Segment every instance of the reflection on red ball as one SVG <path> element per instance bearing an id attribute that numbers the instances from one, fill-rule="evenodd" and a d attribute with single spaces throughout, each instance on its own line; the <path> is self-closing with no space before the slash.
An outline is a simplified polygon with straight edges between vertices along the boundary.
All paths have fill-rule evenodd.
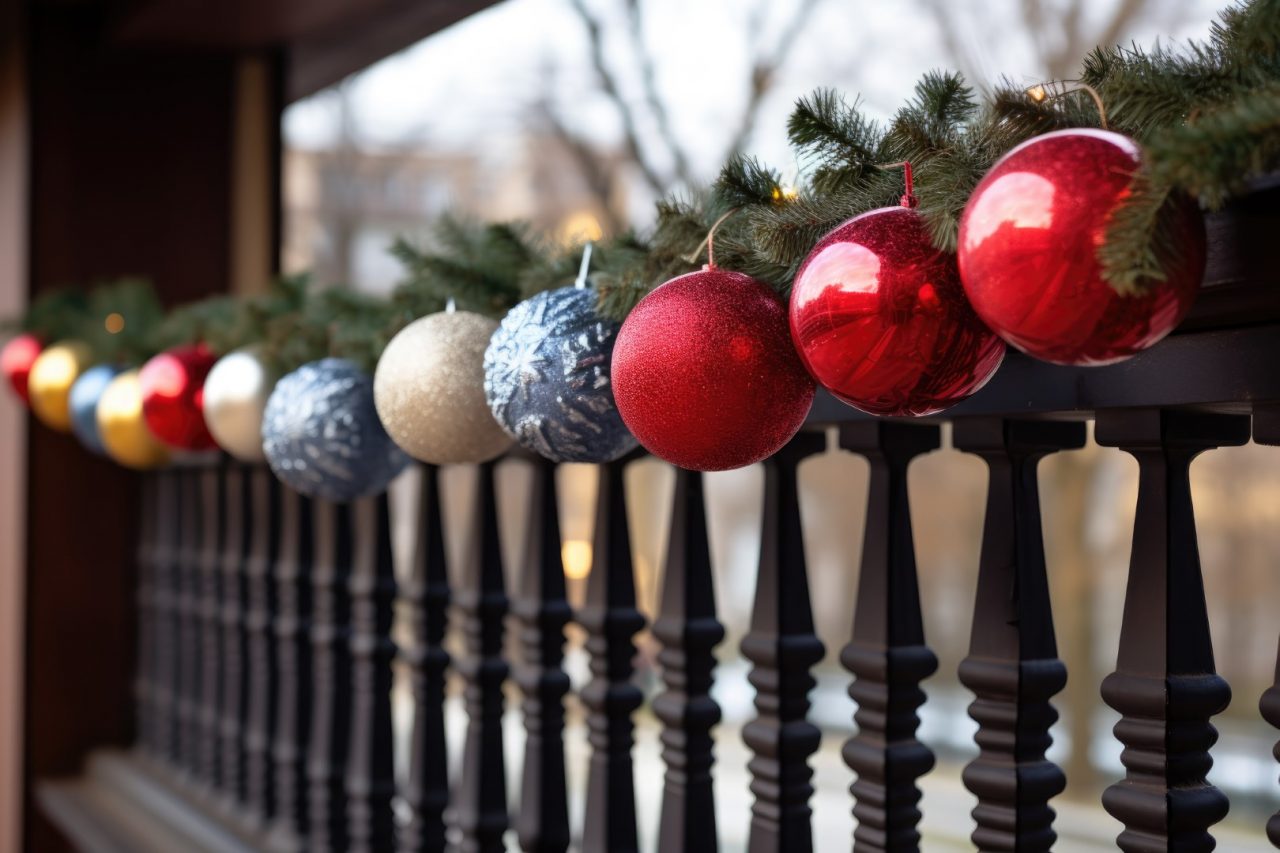
<path id="1" fill-rule="evenodd" d="M 670 280 L 646 296 L 632 311 L 619 332 L 613 353 L 611 373 L 616 404 L 623 420 L 642 445 L 657 456 L 686 469 L 704 471 L 728 470 L 752 464 L 773 455 L 797 433 L 810 409 L 815 388 L 796 355 L 788 332 L 785 307 L 766 285 L 746 275 L 715 268 L 705 269 Z"/>
<path id="2" fill-rule="evenodd" d="M 38 337 L 30 333 L 23 333 L 9 340 L 0 351 L 0 371 L 8 381 L 14 392 L 25 404 L 29 404 L 28 380 L 32 366 L 43 349 L 43 345 Z"/>
<path id="3" fill-rule="evenodd" d="M 1007 342 L 1037 358 L 1061 364 L 1100 365 L 1123 360 L 1156 343 L 1176 327 L 1192 305 L 1204 272 L 1206 245 L 1203 219 L 1196 205 L 1186 198 L 1173 201 L 1174 244 L 1181 254 L 1164 270 L 1168 279 L 1139 296 L 1120 296 L 1102 277 L 1097 252 L 1114 211 L 1128 195 L 1131 179 L 1140 162 L 1141 150 L 1130 138 L 1108 131 L 1081 129 L 1049 133 L 1025 142 L 1007 153 L 984 177 L 969 200 L 960 225 L 958 261 L 965 290 L 978 315 Z"/>
<path id="4" fill-rule="evenodd" d="M 204 344 L 178 347 L 156 355 L 143 366 L 139 374 L 144 420 L 157 439 L 174 448 L 195 451 L 214 449 L 217 445 L 207 428 L 203 414 L 203 387 L 206 376 L 217 358 Z"/>
<path id="5" fill-rule="evenodd" d="M 863 411 L 884 416 L 918 416 L 938 412 L 960 402 L 983 386 L 1001 364 L 1005 345 L 981 323 L 965 299 L 953 256 L 933 248 L 919 213 L 909 207 L 889 207 L 867 212 L 838 227 L 817 244 L 798 271 L 793 288 L 790 309 L 791 332 L 803 361 L 812 376 L 837 397 Z"/>

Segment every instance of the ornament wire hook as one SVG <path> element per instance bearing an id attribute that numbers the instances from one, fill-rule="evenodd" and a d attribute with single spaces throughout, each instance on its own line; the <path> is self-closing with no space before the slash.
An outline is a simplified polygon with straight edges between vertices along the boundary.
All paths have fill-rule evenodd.
<path id="1" fill-rule="evenodd" d="M 902 161 L 894 163 L 877 164 L 877 168 L 885 169 L 898 168 L 903 169 L 904 187 L 904 193 L 900 199 L 900 206 L 908 208 L 914 208 L 918 206 L 918 200 L 914 194 L 913 175 L 912 164 L 908 161 Z"/>
<path id="2" fill-rule="evenodd" d="M 575 281 L 575 288 L 580 289 L 586 289 L 588 281 L 588 275 L 593 248 L 593 243 L 589 241 L 584 244 L 583 253 L 577 278 Z"/>
<path id="3" fill-rule="evenodd" d="M 714 235 L 719 226 L 742 208 L 735 207 L 721 215 L 711 226 L 705 238 L 691 254 L 684 258 L 690 263 L 696 263 L 704 247 L 707 251 L 707 269 L 716 269 L 714 258 Z"/>

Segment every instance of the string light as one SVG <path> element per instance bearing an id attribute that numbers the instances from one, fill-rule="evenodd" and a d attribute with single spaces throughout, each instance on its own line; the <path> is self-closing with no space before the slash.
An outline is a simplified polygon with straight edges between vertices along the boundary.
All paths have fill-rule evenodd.
<path id="1" fill-rule="evenodd" d="M 107 332 L 113 335 L 120 333 L 125 328 L 125 319 L 121 313 L 114 312 L 107 315 L 104 321 L 104 327 Z"/>
<path id="2" fill-rule="evenodd" d="M 793 201 L 798 197 L 799 193 L 795 186 L 786 183 L 774 187 L 772 191 L 772 199 L 776 202 L 788 202 Z"/>

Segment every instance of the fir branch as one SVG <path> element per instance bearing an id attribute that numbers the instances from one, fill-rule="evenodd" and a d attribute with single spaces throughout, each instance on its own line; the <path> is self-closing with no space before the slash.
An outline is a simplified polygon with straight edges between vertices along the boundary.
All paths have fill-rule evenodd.
<path id="1" fill-rule="evenodd" d="M 735 153 L 723 168 L 713 190 L 717 202 L 726 209 L 738 208 L 754 205 L 766 205 L 785 201 L 781 184 L 781 175 L 775 170 L 764 165 L 755 158 Z"/>
<path id="2" fill-rule="evenodd" d="M 1166 271 L 1177 261 L 1181 248 L 1170 237 L 1170 216 L 1175 211 L 1168 186 L 1154 182 L 1149 171 L 1141 170 L 1133 177 L 1125 203 L 1116 210 L 1107 226 L 1106 239 L 1097 247 L 1097 257 L 1102 266 L 1104 277 L 1118 293 L 1128 296 L 1142 295 L 1151 287 L 1167 279 Z"/>
<path id="3" fill-rule="evenodd" d="M 812 186 L 819 192 L 839 192 L 856 184 L 874 164 L 882 161 L 883 133 L 877 124 L 863 115 L 857 102 L 850 105 L 832 89 L 820 89 L 798 101 L 788 123 L 788 137 L 802 159 L 814 168 Z"/>

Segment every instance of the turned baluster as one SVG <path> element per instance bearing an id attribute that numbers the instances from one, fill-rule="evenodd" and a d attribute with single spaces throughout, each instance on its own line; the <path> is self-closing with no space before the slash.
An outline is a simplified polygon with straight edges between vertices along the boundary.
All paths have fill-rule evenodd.
<path id="1" fill-rule="evenodd" d="M 280 512 L 280 532 L 272 586 L 275 615 L 272 633 L 275 648 L 274 717 L 272 756 L 275 815 L 285 837 L 297 845 L 309 833 L 307 765 L 312 714 L 312 568 L 315 549 L 315 501 L 283 485 L 279 490 Z"/>
<path id="2" fill-rule="evenodd" d="M 977 826 L 971 838 L 978 850 L 1050 851 L 1056 840 L 1050 799 L 1065 790 L 1065 774 L 1044 756 L 1052 741 L 1048 731 L 1058 716 L 1049 700 L 1066 685 L 1066 666 L 1058 659 L 1045 563 L 1036 466 L 1047 453 L 1084 446 L 1086 430 L 1084 423 L 983 420 L 958 420 L 953 433 L 955 447 L 981 456 L 990 470 L 986 513 L 969 653 L 958 669 L 961 682 L 976 694 L 968 713 L 980 726 L 975 738 L 981 754 L 964 768 L 964 783 L 980 802 L 972 813 Z"/>
<path id="3" fill-rule="evenodd" d="M 224 533 L 220 564 L 222 597 L 219 617 L 222 634 L 222 678 L 218 719 L 218 733 L 220 737 L 220 787 L 234 803 L 245 799 L 245 750 L 243 734 L 246 721 L 248 684 L 247 638 L 243 614 L 247 608 L 246 569 L 251 526 L 262 523 L 251 514 L 250 476 L 245 465 L 232 462 L 226 466 L 223 496 Z"/>
<path id="4" fill-rule="evenodd" d="M 199 702 L 196 709 L 195 724 L 197 732 L 198 775 L 202 782 L 212 786 L 218 784 L 220 744 L 219 734 L 220 690 L 223 673 L 220 621 L 220 575 L 224 526 L 224 463 L 208 464 L 199 471 L 199 485 L 201 496 L 201 547 L 198 566 L 199 590 L 195 615 L 200 636 Z"/>
<path id="5" fill-rule="evenodd" d="M 264 464 L 253 468 L 249 474 L 251 515 L 253 519 L 244 571 L 247 606 L 244 617 L 248 666 L 244 748 L 245 752 L 244 779 L 246 809 L 252 823 L 261 826 L 275 814 L 274 777 L 271 749 L 273 728 L 275 721 L 275 685 L 276 661 L 271 634 L 275 613 L 276 599 L 271 573 L 280 540 L 282 487 Z"/>
<path id="6" fill-rule="evenodd" d="M 1249 418 L 1242 416 L 1155 410 L 1132 410 L 1099 413 L 1096 432 L 1099 445 L 1119 447 L 1134 456 L 1139 465 L 1139 488 L 1130 569 L 1116 670 L 1101 685 L 1104 701 L 1123 716 L 1113 731 L 1125 747 L 1121 756 L 1127 776 L 1104 792 L 1103 807 L 1126 827 L 1116 841 L 1123 851 L 1157 850 L 1210 851 L 1216 844 L 1207 829 L 1227 815 L 1228 799 L 1204 778 L 1213 763 L 1209 751 L 1218 734 L 1208 720 L 1228 704 L 1231 689 L 1216 675 L 1200 566 L 1189 477 L 1190 462 L 1200 453 L 1214 447 L 1243 444 L 1249 437 Z"/>
<path id="7" fill-rule="evenodd" d="M 154 555 L 153 605 L 154 621 L 153 700 L 155 715 L 152 733 L 152 752 L 158 758 L 176 766 L 177 758 L 178 633 L 177 600 L 177 563 L 183 535 L 182 525 L 180 477 L 177 469 L 167 469 L 157 473 L 157 537 Z"/>
<path id="8" fill-rule="evenodd" d="M 177 703 L 179 734 L 178 750 L 180 766 L 190 774 L 198 773 L 200 739 L 201 673 L 200 599 L 203 501 L 200 471 L 193 466 L 182 469 L 180 474 L 183 499 L 181 505 L 183 538 L 177 561 L 178 571 L 176 616 L 179 620 L 178 636 L 179 690 Z"/>
<path id="9" fill-rule="evenodd" d="M 494 476 L 496 462 L 479 464 L 476 493 L 462 573 L 465 580 L 456 597 L 468 653 L 455 666 L 466 682 L 465 697 L 468 720 L 461 775 L 452 804 L 453 820 L 459 835 L 459 849 L 465 853 L 499 853 L 504 850 L 503 836 L 509 824 L 501 721 L 504 707 L 503 687 L 510 670 L 504 656 L 504 621 L 508 608 L 499 538 Z"/>
<path id="10" fill-rule="evenodd" d="M 1278 649 L 1274 683 L 1263 695 L 1260 701 L 1260 709 L 1264 719 L 1274 727 L 1280 728 L 1280 649 Z M 1268 838 L 1275 847 L 1280 848 L 1280 811 L 1269 819 L 1266 828 Z M 1274 757 L 1280 762 L 1280 740 L 1273 749 Z"/>
<path id="11" fill-rule="evenodd" d="M 401 853 L 442 853 L 446 843 L 445 811 L 449 800 L 448 766 L 444 724 L 445 674 L 451 658 L 443 647 L 450 595 L 440 504 L 437 466 L 421 465 L 417 533 L 409 579 L 401 593 L 409 612 L 413 642 L 399 653 L 409 667 L 414 713 L 408 776 L 401 795 L 408 808 L 408 819 L 399 832 L 398 845 Z"/>
<path id="12" fill-rule="evenodd" d="M 137 585 L 135 599 L 138 612 L 138 631 L 136 667 L 134 682 L 135 714 L 138 746 L 147 754 L 158 755 L 155 726 L 157 721 L 156 694 L 156 599 L 157 555 L 161 521 L 159 517 L 158 474 L 146 473 L 141 476 L 141 512 L 137 553 Z"/>
<path id="13" fill-rule="evenodd" d="M 858 775 L 850 790 L 855 800 L 854 850 L 860 853 L 919 849 L 920 792 L 915 781 L 934 766 L 934 754 L 916 738 L 919 721 L 916 711 L 926 699 L 919 684 L 937 669 L 937 658 L 925 644 L 908 497 L 907 470 L 912 459 L 939 447 L 939 429 L 934 425 L 883 421 L 865 421 L 841 425 L 839 445 L 868 459 L 869 487 L 862 557 L 851 641 L 841 650 L 841 663 L 856 677 L 848 691 L 858 706 L 854 718 L 859 731 L 843 745 L 844 761 Z"/>
<path id="14" fill-rule="evenodd" d="M 757 717 L 743 728 L 743 739 L 755 754 L 749 764 L 753 804 L 748 849 L 752 853 L 795 853 L 813 850 L 810 799 L 814 793 L 808 759 L 819 747 L 821 731 L 806 719 L 809 706 L 809 693 L 816 683 L 809 670 L 824 656 L 824 646 L 815 634 L 807 576 L 797 480 L 799 462 L 825 448 L 825 435 L 802 432 L 764 464 L 765 477 L 761 548 L 751 627 L 741 646 L 743 655 L 754 664 L 749 678 L 756 690 Z"/>
<path id="15" fill-rule="evenodd" d="M 351 616 L 350 650 L 352 659 L 351 724 L 345 784 L 348 823 L 349 851 L 387 851 L 394 847 L 393 801 L 395 786 L 391 696 L 395 647 L 391 635 L 396 588 L 392 554 L 389 498 L 385 492 L 377 496 L 362 498 L 353 504 L 353 558 L 350 582 Z"/>
<path id="16" fill-rule="evenodd" d="M 598 484 L 591 570 L 587 581 L 586 600 L 576 619 L 586 631 L 592 678 L 580 694 L 587 711 L 588 740 L 591 748 L 582 848 L 585 853 L 633 853 L 638 850 L 632 749 L 634 742 L 633 714 L 643 702 L 643 693 L 633 682 L 635 649 L 633 638 L 646 624 L 637 606 L 624 480 L 625 468 L 639 453 L 598 467 Z"/>
<path id="17" fill-rule="evenodd" d="M 566 598 L 559 519 L 555 463 L 537 457 L 533 459 L 525 556 L 519 593 L 511 609 L 520 624 L 519 638 L 523 654 L 522 666 L 517 667 L 515 678 L 523 693 L 522 708 L 526 733 L 520 808 L 516 821 L 517 835 L 523 851 L 545 853 L 567 850 L 570 841 L 563 742 L 564 698 L 571 685 L 563 667 L 564 630 L 573 615 Z"/>
<path id="18" fill-rule="evenodd" d="M 307 754 L 309 849 L 316 851 L 343 851 L 348 844 L 344 784 L 350 738 L 351 649 L 350 644 L 351 624 L 350 567 L 353 554 L 352 506 L 317 499 L 313 501 L 315 546 L 311 575 L 312 599 L 312 625 L 310 745 Z"/>
<path id="19" fill-rule="evenodd" d="M 662 756 L 666 766 L 657 849 L 665 852 L 717 850 L 717 835 L 713 786 L 714 744 L 712 729 L 720 721 L 720 706 L 710 697 L 715 661 L 712 650 L 724 638 L 724 629 L 715 617 L 715 599 L 703 494 L 703 476 L 699 473 L 677 468 L 660 612 L 652 630 L 663 646 L 658 658 L 666 689 L 654 702 L 654 713 L 662 723 Z"/>

